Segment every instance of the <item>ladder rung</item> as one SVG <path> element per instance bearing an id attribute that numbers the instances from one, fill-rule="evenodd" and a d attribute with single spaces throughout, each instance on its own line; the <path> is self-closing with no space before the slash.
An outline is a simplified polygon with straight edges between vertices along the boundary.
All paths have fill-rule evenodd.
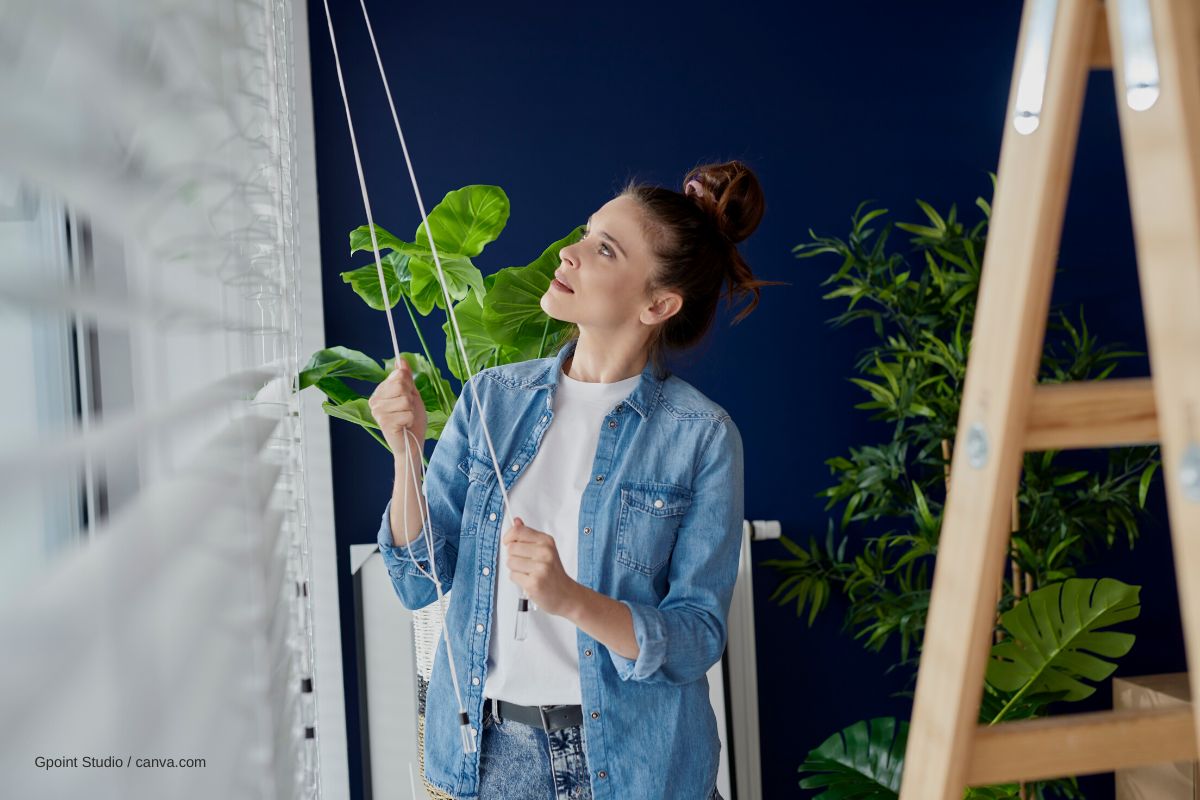
<path id="1" fill-rule="evenodd" d="M 1138 378 L 1037 385 L 1033 393 L 1024 445 L 1026 452 L 1067 449 L 1112 447 L 1159 442 L 1158 421 L 1151 378 Z"/>
<path id="2" fill-rule="evenodd" d="M 1161 763 L 1194 761 L 1198 754 L 1191 708 L 1190 704 L 1171 708 L 1131 709 L 1059 716 L 978 727 L 970 753 L 966 783 L 977 786 L 1024 780 L 1036 780 L 1097 773 Z"/>

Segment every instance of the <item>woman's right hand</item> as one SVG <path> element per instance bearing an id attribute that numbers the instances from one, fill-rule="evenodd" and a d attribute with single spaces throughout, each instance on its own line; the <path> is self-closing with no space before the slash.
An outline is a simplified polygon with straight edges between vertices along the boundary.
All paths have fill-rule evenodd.
<path id="1" fill-rule="evenodd" d="M 405 452 L 405 439 L 419 453 L 424 443 L 427 426 L 427 413 L 422 399 L 415 385 L 409 364 L 401 357 L 395 370 L 384 380 L 378 384 L 369 399 L 369 407 L 394 455 L 398 458 Z M 404 433 L 405 427 L 411 430 L 415 441 Z"/>

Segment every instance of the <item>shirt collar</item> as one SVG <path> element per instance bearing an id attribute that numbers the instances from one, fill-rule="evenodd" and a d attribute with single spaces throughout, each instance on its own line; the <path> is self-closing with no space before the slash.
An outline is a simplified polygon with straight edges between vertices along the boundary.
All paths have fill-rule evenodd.
<path id="1" fill-rule="evenodd" d="M 644 418 L 648 418 L 656 405 L 666 379 L 670 373 L 668 369 L 663 376 L 656 376 L 652 359 L 648 359 L 634 389 L 623 401 L 632 407 Z M 547 401 L 548 406 L 552 401 L 553 392 L 557 386 L 563 365 L 577 347 L 578 339 L 572 339 L 557 352 L 544 370 L 532 379 L 527 388 L 551 387 L 551 394 Z"/>

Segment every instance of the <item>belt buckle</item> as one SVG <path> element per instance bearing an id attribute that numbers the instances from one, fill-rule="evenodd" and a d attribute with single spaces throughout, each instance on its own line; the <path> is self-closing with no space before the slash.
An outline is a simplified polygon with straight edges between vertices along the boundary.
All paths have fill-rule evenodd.
<path id="1" fill-rule="evenodd" d="M 551 730 L 546 713 L 544 706 L 537 706 L 544 730 L 549 733 Z"/>

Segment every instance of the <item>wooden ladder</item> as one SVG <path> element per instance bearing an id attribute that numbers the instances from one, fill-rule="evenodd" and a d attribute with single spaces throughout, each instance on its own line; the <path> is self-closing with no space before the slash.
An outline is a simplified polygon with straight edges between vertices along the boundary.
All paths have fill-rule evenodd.
<path id="1" fill-rule="evenodd" d="M 1098 0 L 1027 0 L 1023 11 L 979 295 L 905 761 L 900 800 L 961 800 L 965 787 L 1103 772 L 1149 764 L 1196 759 L 1200 725 L 1200 702 L 1181 710 L 1097 712 L 983 726 L 977 723 L 996 611 L 997 581 L 1002 579 L 1009 543 L 1010 506 L 1025 451 L 1160 443 L 1192 697 L 1200 700 L 1200 54 L 1200 0 L 1108 0 L 1108 8 Z M 1036 387 L 1071 170 L 1089 69 L 1111 69 L 1115 81 L 1152 378 Z M 1146 66 L 1157 65 L 1158 97 L 1145 110 L 1133 110 L 1127 97 L 1144 107 L 1155 91 Z M 1140 34 L 1135 18 L 1140 6 L 1152 24 L 1152 33 Z"/>

